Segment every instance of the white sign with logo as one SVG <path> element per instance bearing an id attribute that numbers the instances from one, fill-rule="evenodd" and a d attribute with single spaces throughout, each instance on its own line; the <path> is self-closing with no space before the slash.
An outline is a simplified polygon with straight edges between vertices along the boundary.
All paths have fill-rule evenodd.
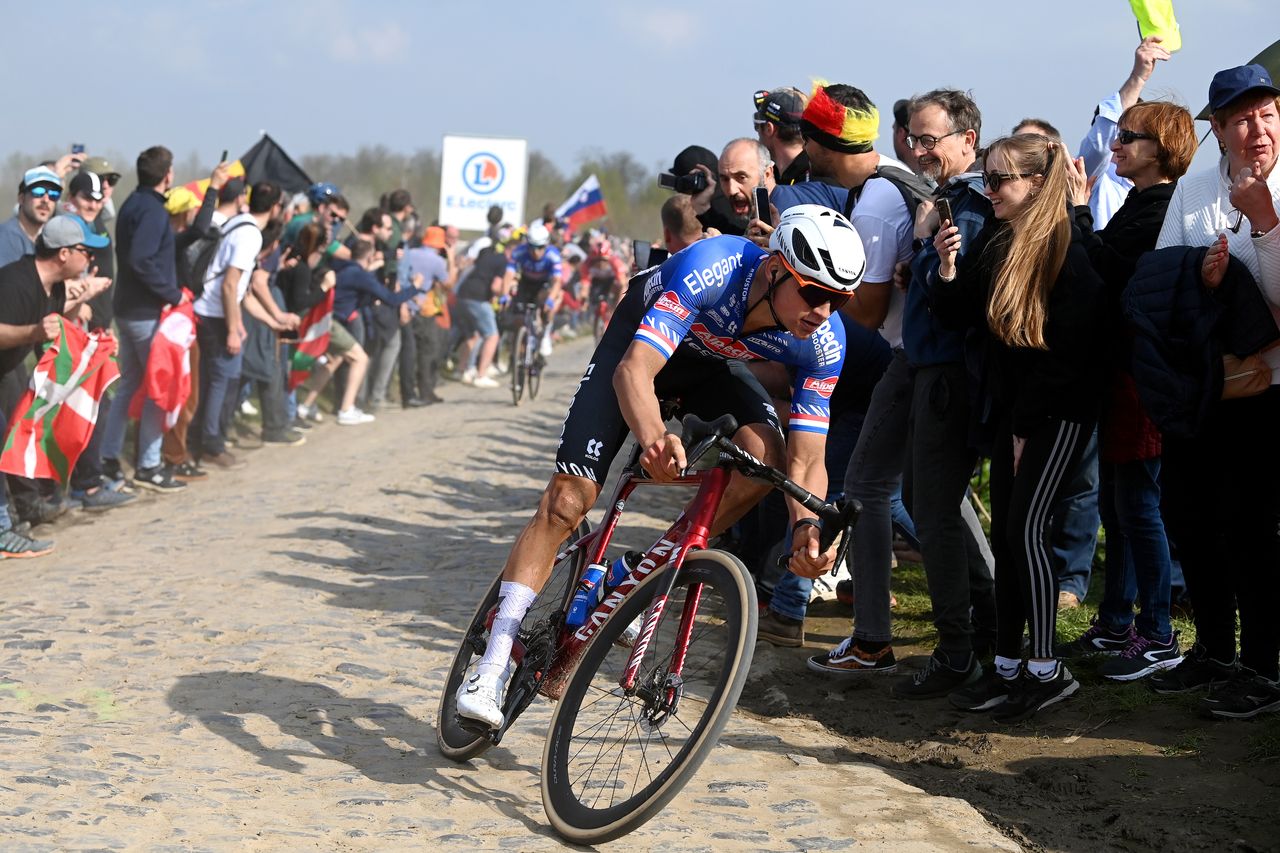
<path id="1" fill-rule="evenodd" d="M 442 148 L 442 166 L 439 217 L 440 224 L 455 226 L 462 230 L 481 231 L 488 229 L 487 212 L 495 204 L 504 209 L 503 221 L 519 224 L 524 221 L 527 174 L 527 141 L 523 139 L 461 136 L 444 136 Z"/>

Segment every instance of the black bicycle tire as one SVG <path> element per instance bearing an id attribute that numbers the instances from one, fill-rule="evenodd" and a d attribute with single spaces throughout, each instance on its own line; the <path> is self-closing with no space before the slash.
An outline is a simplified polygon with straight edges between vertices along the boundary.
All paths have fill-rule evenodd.
<path id="1" fill-rule="evenodd" d="M 522 325 L 514 334 L 512 349 L 510 356 L 511 362 L 511 385 L 513 404 L 519 406 L 524 392 L 527 366 L 524 356 L 525 340 L 528 336 L 528 330 Z"/>
<path id="2" fill-rule="evenodd" d="M 602 627 L 573 673 L 553 713 L 544 750 L 542 769 L 543 806 L 554 830 L 568 840 L 581 844 L 598 844 L 626 834 L 656 815 L 686 784 L 712 750 L 734 710 L 749 671 L 755 643 L 757 614 L 754 586 L 749 573 L 736 557 L 721 551 L 701 551 L 687 558 L 677 579 L 676 590 L 690 582 L 701 582 L 719 590 L 725 599 L 727 622 L 725 658 L 715 686 L 686 742 L 671 759 L 669 765 L 625 801 L 598 810 L 584 805 L 574 791 L 569 764 L 574 742 L 574 729 L 589 687 L 602 663 L 611 652 L 621 659 L 629 650 L 615 646 L 615 641 L 633 619 L 647 608 L 662 577 L 656 574 L 645 579 Z M 669 602 L 662 621 L 679 619 L 680 609 Z M 642 755 L 640 763 L 647 768 L 650 759 Z"/>
<path id="3" fill-rule="evenodd" d="M 466 641 L 466 634 L 485 618 L 497 599 L 501 581 L 500 574 L 490 586 L 469 622 L 452 664 L 445 678 L 436 718 L 437 745 L 442 755 L 458 762 L 466 761 L 482 753 L 494 744 L 488 737 L 474 735 L 456 723 L 456 692 L 474 656 Z M 546 617 L 546 613 L 557 597 L 563 601 L 567 597 L 564 587 L 565 577 L 577 577 L 586 561 L 586 550 L 579 550 L 563 563 L 553 566 L 552 575 L 530 608 L 531 620 L 528 614 L 522 628 Z M 578 527 L 573 538 L 578 539 L 590 532 L 589 526 L 584 520 Z M 567 568 L 571 575 L 556 572 L 563 566 Z"/>

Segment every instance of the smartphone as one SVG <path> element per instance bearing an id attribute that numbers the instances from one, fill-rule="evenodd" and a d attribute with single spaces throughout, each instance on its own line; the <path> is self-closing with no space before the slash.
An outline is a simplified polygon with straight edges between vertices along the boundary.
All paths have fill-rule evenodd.
<path id="1" fill-rule="evenodd" d="M 950 222 L 954 224 L 953 216 L 949 200 L 945 198 L 939 198 L 935 203 L 935 208 L 939 215 L 940 228 L 942 222 Z"/>
<path id="2" fill-rule="evenodd" d="M 770 211 L 769 194 L 767 189 L 763 186 L 756 186 L 753 191 L 755 214 L 755 218 L 759 219 L 767 224 L 772 225 Z"/>
<path id="3" fill-rule="evenodd" d="M 277 336 L 280 343 L 296 343 L 299 341 L 298 330 L 288 330 L 277 333 L 279 334 Z"/>
<path id="4" fill-rule="evenodd" d="M 227 162 L 229 151 L 225 149 L 223 149 L 219 163 Z"/>
<path id="5" fill-rule="evenodd" d="M 651 245 L 649 241 L 637 239 L 633 241 L 633 253 L 635 266 L 637 270 L 646 269 L 650 264 L 649 260 L 651 249 Z"/>
<path id="6" fill-rule="evenodd" d="M 80 143 L 75 143 L 71 145 L 71 154 L 83 154 L 86 149 L 85 145 Z"/>

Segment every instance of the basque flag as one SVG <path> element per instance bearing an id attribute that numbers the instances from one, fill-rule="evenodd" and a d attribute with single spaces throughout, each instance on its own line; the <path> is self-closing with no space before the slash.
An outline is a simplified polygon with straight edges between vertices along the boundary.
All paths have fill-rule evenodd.
<path id="1" fill-rule="evenodd" d="M 27 390 L 13 413 L 10 430 L 0 457 L 0 471 L 28 478 L 55 479 L 64 484 L 89 441 L 98 415 L 100 402 L 108 387 L 120 376 L 115 361 L 116 342 L 109 333 L 101 331 L 87 332 L 59 317 L 60 334 L 39 360 Z"/>
<path id="2" fill-rule="evenodd" d="M 299 340 L 291 354 L 288 384 L 289 390 L 294 390 L 305 381 L 329 347 L 331 336 L 333 306 L 335 297 L 335 290 L 331 288 L 321 302 L 311 308 L 302 320 L 298 332 Z"/>
<path id="3" fill-rule="evenodd" d="M 607 215 L 607 210 L 596 174 L 590 174 L 573 195 L 555 211 L 556 218 L 567 220 L 569 229 L 576 229 L 578 225 Z"/>
<path id="4" fill-rule="evenodd" d="M 165 430 L 173 429 L 191 392 L 191 348 L 196 339 L 196 322 L 192 300 L 188 299 L 177 306 L 167 306 L 162 312 L 159 325 L 152 341 L 143 380 L 130 403 L 129 415 L 135 420 L 141 417 L 145 400 L 151 400 L 164 414 Z"/>

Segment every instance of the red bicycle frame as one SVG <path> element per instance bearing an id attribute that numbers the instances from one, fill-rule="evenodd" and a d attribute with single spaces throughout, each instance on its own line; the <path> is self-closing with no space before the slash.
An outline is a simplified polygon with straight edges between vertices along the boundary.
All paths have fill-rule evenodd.
<path id="1" fill-rule="evenodd" d="M 720 466 L 683 476 L 668 483 L 659 483 L 627 473 L 620 479 L 609 509 L 597 530 L 572 545 L 566 554 L 577 548 L 588 548 L 589 563 L 601 563 L 626 503 L 633 490 L 641 485 L 698 486 L 697 494 L 668 530 L 651 546 L 640 563 L 612 588 L 588 615 L 581 627 L 562 626 L 554 660 L 543 682 L 544 686 L 562 683 L 597 631 L 638 585 L 649 575 L 671 567 L 665 583 L 648 610 L 619 684 L 625 691 L 633 690 L 639 668 L 683 561 L 690 551 L 705 548 L 713 521 L 731 474 L 730 470 Z M 680 676 L 700 598 L 701 584 L 690 585 L 681 617 L 670 674 Z"/>

